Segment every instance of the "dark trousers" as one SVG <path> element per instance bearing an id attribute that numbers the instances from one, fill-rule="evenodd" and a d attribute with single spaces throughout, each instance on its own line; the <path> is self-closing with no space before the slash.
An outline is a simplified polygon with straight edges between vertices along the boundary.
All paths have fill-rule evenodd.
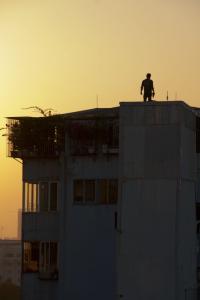
<path id="1" fill-rule="evenodd" d="M 144 102 L 148 101 L 152 101 L 151 97 L 152 99 L 152 95 L 150 94 L 144 94 L 143 99 L 144 97 Z"/>

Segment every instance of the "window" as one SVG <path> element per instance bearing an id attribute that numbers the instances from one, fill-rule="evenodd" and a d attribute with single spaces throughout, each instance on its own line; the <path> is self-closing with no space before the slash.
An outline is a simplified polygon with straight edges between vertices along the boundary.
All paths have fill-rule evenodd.
<path id="1" fill-rule="evenodd" d="M 113 204 L 117 203 L 118 193 L 118 180 L 116 179 L 106 179 L 90 180 L 92 179 L 83 180 L 77 179 L 79 180 L 74 180 L 74 195 L 73 199 L 76 204 L 85 204 L 89 203 L 100 204 Z"/>
<path id="2" fill-rule="evenodd" d="M 103 204 L 107 204 L 107 180 L 105 179 L 101 179 L 97 181 L 97 202 Z"/>
<path id="3" fill-rule="evenodd" d="M 97 202 L 101 204 L 113 204 L 117 203 L 118 193 L 118 183 L 117 179 L 99 179 L 101 180 L 97 180 Z"/>
<path id="4" fill-rule="evenodd" d="M 200 221 L 200 203 L 196 203 L 196 220 L 199 221 Z"/>
<path id="5" fill-rule="evenodd" d="M 108 190 L 108 200 L 110 204 L 115 203 L 117 202 L 118 194 L 118 181 L 115 179 L 111 179 L 110 181 L 109 179 L 108 185 L 109 183 Z"/>
<path id="6" fill-rule="evenodd" d="M 50 210 L 52 211 L 56 211 L 57 209 L 57 192 L 58 194 L 57 188 L 57 184 L 56 182 L 52 182 L 51 184 L 50 182 Z"/>
<path id="7" fill-rule="evenodd" d="M 57 279 L 58 275 L 58 242 L 52 241 L 40 241 L 34 242 L 26 241 L 23 245 L 23 272 L 26 273 L 33 272 L 37 272 L 41 273 L 41 278 L 44 279 Z"/>
<path id="8" fill-rule="evenodd" d="M 41 182 L 39 186 L 40 187 L 39 190 L 39 197 L 40 207 L 40 211 L 48 211 L 48 201 L 49 197 L 48 192 L 49 192 L 48 189 L 48 182 Z"/>
<path id="9" fill-rule="evenodd" d="M 95 201 L 95 180 L 75 180 L 74 183 L 74 202 L 81 203 L 86 203 L 84 202 L 91 203 Z"/>
<path id="10" fill-rule="evenodd" d="M 95 181 L 93 180 L 85 180 L 85 202 L 94 202 L 95 200 Z"/>
<path id="11" fill-rule="evenodd" d="M 198 221 L 197 225 L 196 229 L 197 227 L 197 234 L 200 234 L 200 223 Z"/>
<path id="12" fill-rule="evenodd" d="M 38 184 L 34 183 L 27 183 L 27 181 L 24 185 L 24 195 L 25 201 L 24 210 L 27 211 L 33 211 L 31 212 L 37 211 L 38 207 Z"/>
<path id="13" fill-rule="evenodd" d="M 38 272 L 39 268 L 39 242 L 29 242 L 25 241 L 23 245 L 23 271 L 26 272 Z"/>
<path id="14" fill-rule="evenodd" d="M 84 198 L 84 194 L 83 187 L 84 181 L 82 180 L 75 180 L 74 183 L 74 201 L 77 202 L 83 202 Z"/>
<path id="15" fill-rule="evenodd" d="M 58 247 L 57 242 L 41 242 L 40 253 L 40 272 L 44 272 L 51 273 L 53 274 L 57 272 L 58 267 L 57 265 Z"/>
<path id="16" fill-rule="evenodd" d="M 58 183 L 56 182 L 47 182 L 31 183 L 26 182 L 24 183 L 23 200 L 23 211 L 26 212 L 40 212 L 53 211 L 57 211 L 58 207 L 57 203 L 58 201 Z"/>
<path id="17" fill-rule="evenodd" d="M 200 267 L 197 267 L 197 282 L 200 283 Z"/>

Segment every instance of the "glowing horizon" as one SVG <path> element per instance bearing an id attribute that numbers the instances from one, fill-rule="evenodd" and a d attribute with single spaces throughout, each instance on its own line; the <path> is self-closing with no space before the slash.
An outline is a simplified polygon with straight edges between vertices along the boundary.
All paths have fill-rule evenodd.
<path id="1" fill-rule="evenodd" d="M 62 113 L 96 107 L 96 98 L 98 94 L 99 107 L 117 106 L 120 101 L 143 101 L 140 92 L 140 85 L 147 72 L 151 72 L 154 82 L 156 94 L 155 99 L 165 100 L 168 92 L 170 100 L 180 99 L 192 106 L 199 106 L 199 91 L 198 74 L 200 67 L 199 55 L 200 51 L 200 20 L 199 16 L 200 4 L 199 0 L 171 0 L 167 1 L 161 0 L 150 1 L 146 0 L 141 2 L 134 0 L 71 0 L 45 0 L 41 1 L 21 0 L 16 2 L 12 0 L 2 0 L 0 6 L 0 80 L 1 84 L 0 91 L 1 104 L 0 115 L 0 127 L 5 127 L 5 116 L 19 116 L 24 115 L 39 116 L 30 110 L 23 110 L 22 108 L 36 105 L 42 108 L 53 108 L 58 113 Z M 1 236 L 15 236 L 17 232 L 17 210 L 21 204 L 21 168 L 20 164 L 6 157 L 6 138 L 0 137 L 0 159 L 1 163 L 0 182 L 0 222 Z"/>

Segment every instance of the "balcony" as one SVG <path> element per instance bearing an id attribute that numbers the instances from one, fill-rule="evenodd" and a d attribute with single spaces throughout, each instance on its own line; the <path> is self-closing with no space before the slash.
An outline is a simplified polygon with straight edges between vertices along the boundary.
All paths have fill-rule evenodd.
<path id="1" fill-rule="evenodd" d="M 61 151 L 64 151 L 64 134 L 63 125 L 61 121 L 58 117 L 46 117 L 40 118 L 22 117 L 17 118 L 9 118 L 7 126 L 8 130 L 8 156 L 10 157 L 23 159 L 26 158 L 55 158 L 59 157 Z"/>
<path id="2" fill-rule="evenodd" d="M 119 145 L 119 120 L 116 118 L 105 118 L 107 119 L 73 120 L 69 123 L 68 132 L 70 144 L 70 154 L 74 156 L 81 156 L 104 155 L 118 155 Z"/>
<path id="3" fill-rule="evenodd" d="M 7 126 L 8 130 L 8 156 L 10 157 L 23 159 L 30 158 L 58 158 L 61 152 L 65 152 L 65 134 L 68 138 L 68 142 L 67 140 L 70 155 L 75 156 L 110 155 L 118 155 L 119 143 L 119 123 L 118 110 L 114 109 L 96 109 L 89 113 L 87 111 L 71 113 L 67 114 L 36 118 L 36 117 L 15 117 L 8 118 L 8 122 Z"/>

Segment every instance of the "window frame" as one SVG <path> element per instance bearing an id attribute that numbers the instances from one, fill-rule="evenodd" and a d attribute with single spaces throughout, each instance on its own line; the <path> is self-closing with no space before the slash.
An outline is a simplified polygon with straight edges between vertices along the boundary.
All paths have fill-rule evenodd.
<path id="1" fill-rule="evenodd" d="M 59 208 L 59 181 L 55 180 L 42 180 L 37 182 L 35 181 L 23 181 L 23 196 L 22 194 L 23 201 L 23 205 L 22 209 L 23 213 L 44 213 L 49 212 L 47 213 L 54 212 L 58 212 Z M 47 183 L 48 187 L 47 192 L 47 209 L 42 210 L 41 207 L 41 187 L 43 183 Z M 51 206 L 51 199 L 52 193 L 51 186 L 52 184 L 56 184 L 56 206 L 55 204 L 56 209 L 52 209 Z"/>
<path id="2" fill-rule="evenodd" d="M 45 278 L 41 278 L 44 279 L 56 279 L 58 278 L 59 266 L 59 242 L 54 240 L 44 240 L 36 241 L 24 240 L 22 246 L 23 244 L 22 251 L 22 272 L 23 274 L 30 273 L 37 273 L 45 275 L 46 274 Z M 36 270 L 32 270 L 28 268 L 28 262 L 26 265 L 25 261 L 25 257 L 26 253 L 25 244 L 31 244 L 29 245 L 38 244 L 38 260 L 35 260 L 36 264 L 37 264 L 37 268 Z M 56 262 L 55 266 L 53 263 L 51 266 L 51 250 L 51 244 L 55 244 L 56 246 Z M 42 248 L 44 246 L 44 264 L 42 267 Z M 29 256 L 31 254 L 31 246 L 29 250 L 30 251 Z M 46 255 L 47 253 L 48 251 L 48 255 Z"/>
<path id="3" fill-rule="evenodd" d="M 58 243 L 59 242 L 50 240 L 48 241 L 40 241 L 39 263 L 39 272 L 42 273 L 47 273 L 52 272 L 51 268 L 53 267 L 53 265 L 51 266 L 51 252 L 52 252 L 51 248 L 51 244 L 56 244 L 56 261 L 54 273 L 56 270 L 58 273 Z M 44 259 L 44 262 L 42 262 L 42 255 Z M 44 253 L 41 252 L 43 252 L 42 248 L 43 248 L 44 245 Z M 48 255 L 47 253 L 48 251 Z"/>
<path id="4" fill-rule="evenodd" d="M 196 216 L 196 221 L 199 222 L 200 220 L 200 202 L 196 202 L 195 204 Z"/>
<path id="5" fill-rule="evenodd" d="M 22 246 L 22 272 L 25 273 L 38 273 L 39 271 L 39 261 L 40 249 L 40 245 L 39 241 L 34 241 L 24 240 Z M 38 244 L 38 260 L 35 260 L 36 266 L 37 264 L 37 269 L 35 270 L 31 270 L 31 268 L 27 266 L 30 266 L 31 260 L 32 262 L 34 261 L 28 258 L 32 255 L 32 245 L 34 244 Z M 25 246 L 25 244 L 29 244 L 30 245 L 30 249 L 27 250 Z M 28 257 L 26 264 L 25 262 L 25 255 L 29 256 Z"/>
<path id="6" fill-rule="evenodd" d="M 118 201 L 118 179 L 116 178 L 101 178 L 97 179 L 91 178 L 92 179 L 86 178 L 82 179 L 78 178 L 77 179 L 73 179 L 73 197 L 72 195 L 74 205 L 116 205 Z M 94 201 L 86 201 L 86 184 L 89 180 L 94 182 Z M 82 182 L 82 196 L 82 200 L 76 200 L 77 197 L 75 197 L 76 190 L 76 183 L 80 182 L 78 183 Z M 114 201 L 110 198 L 111 194 L 110 188 L 113 181 L 117 182 L 116 183 L 116 200 Z M 104 190 L 105 198 L 103 202 L 100 198 L 100 186 L 101 184 L 105 185 L 105 192 Z"/>

